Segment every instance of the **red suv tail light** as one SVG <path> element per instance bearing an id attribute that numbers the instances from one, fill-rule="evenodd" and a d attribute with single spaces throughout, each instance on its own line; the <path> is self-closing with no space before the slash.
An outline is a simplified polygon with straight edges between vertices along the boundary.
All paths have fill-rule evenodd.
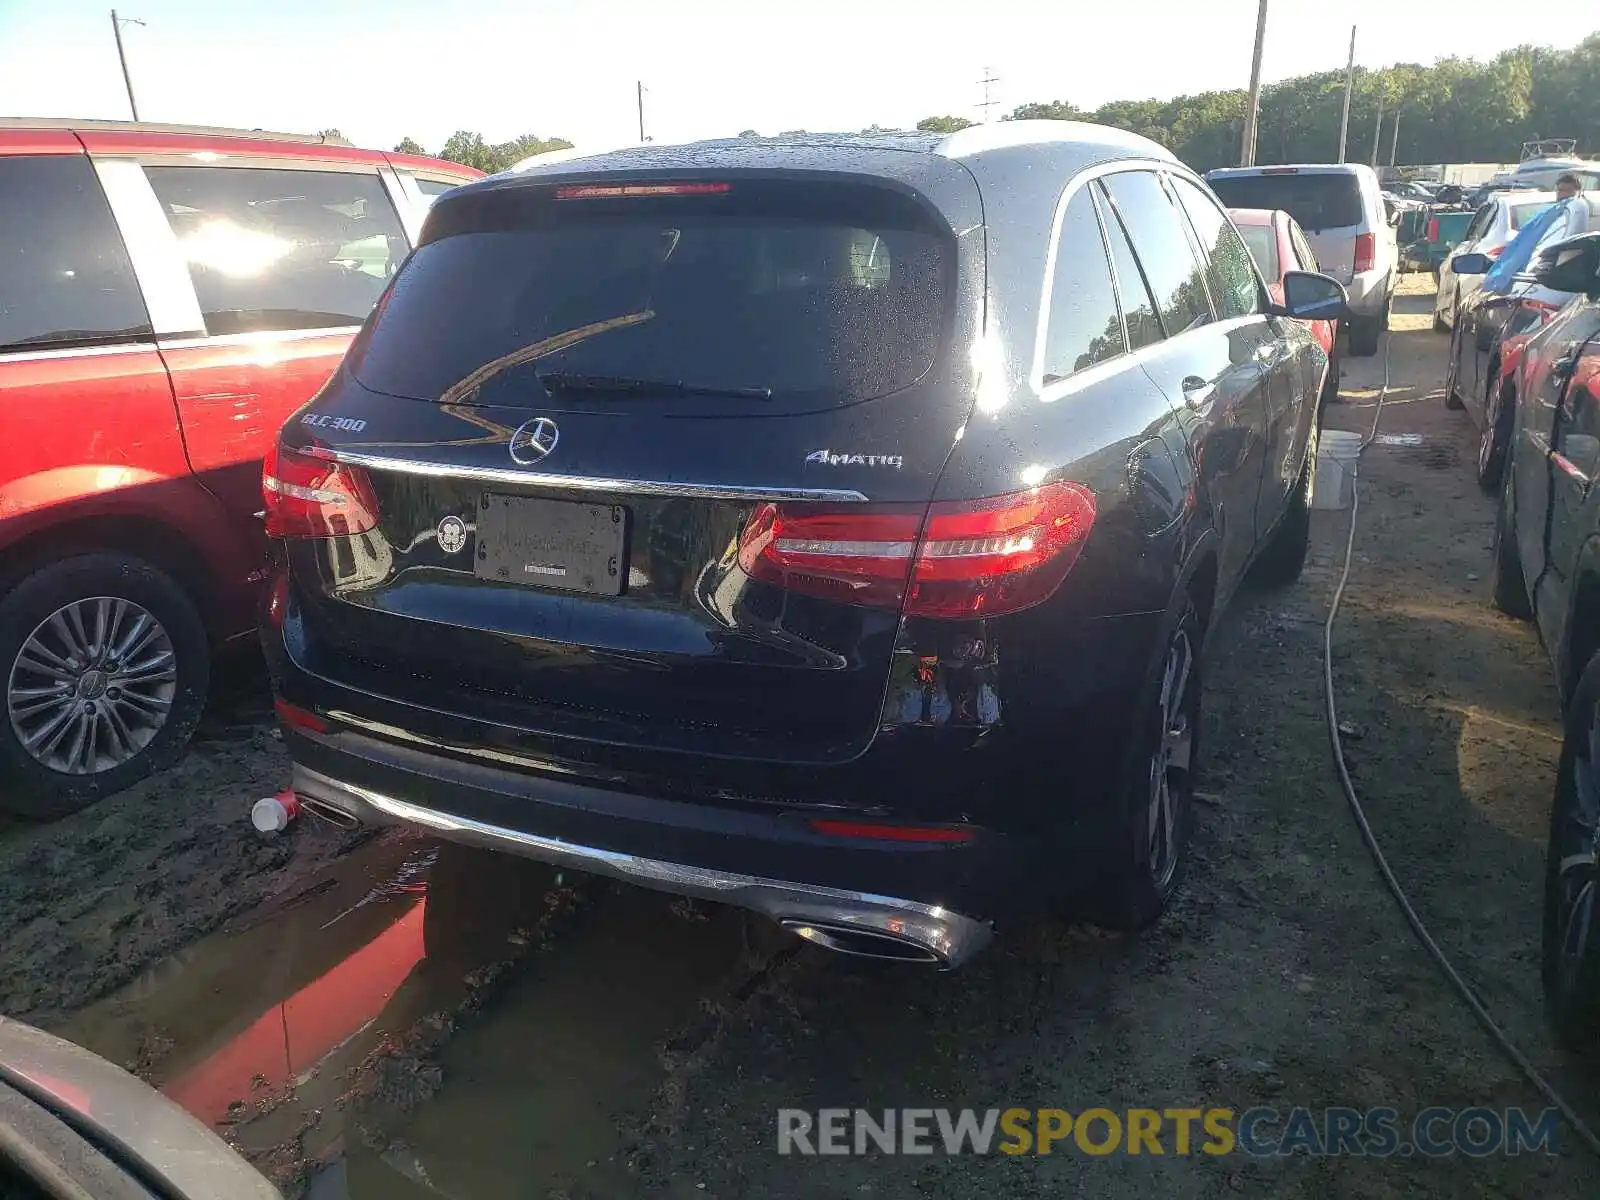
<path id="1" fill-rule="evenodd" d="M 1094 494 L 1080 484 L 1062 482 L 984 500 L 934 503 L 924 512 L 920 506 L 849 507 L 765 504 L 750 517 L 737 548 L 740 566 L 753 577 L 801 594 L 881 608 L 902 609 L 907 615 L 943 618 L 993 616 L 1018 611 L 1045 600 L 1060 584 L 1076 560 L 1092 526 L 1096 510 Z"/>
<path id="2" fill-rule="evenodd" d="M 1355 241 L 1353 269 L 1355 273 L 1360 273 L 1370 270 L 1374 266 L 1376 249 L 1375 240 L 1375 234 L 1369 232 L 1356 235 Z"/>
<path id="3" fill-rule="evenodd" d="M 378 506 L 367 474 L 362 470 L 275 445 L 270 448 L 263 465 L 262 487 L 268 536 L 283 538 L 314 538 L 353 535 L 369 531 L 377 525 Z"/>
<path id="4" fill-rule="evenodd" d="M 1436 218 L 1429 220 L 1426 237 L 1428 241 L 1435 242 L 1439 241 L 1440 221 Z"/>

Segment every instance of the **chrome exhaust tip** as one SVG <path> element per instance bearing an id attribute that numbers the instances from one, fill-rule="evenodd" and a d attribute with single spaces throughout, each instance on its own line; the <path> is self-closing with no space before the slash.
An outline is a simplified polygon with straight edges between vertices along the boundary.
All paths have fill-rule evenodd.
<path id="1" fill-rule="evenodd" d="M 943 966 L 946 962 L 930 948 L 910 940 L 879 932 L 838 925 L 827 925 L 796 920 L 780 920 L 781 927 L 814 944 L 838 953 L 860 957 Z"/>
<path id="2" fill-rule="evenodd" d="M 301 808 L 308 813 L 343 830 L 352 830 L 361 826 L 361 821 L 353 814 L 316 797 L 297 795 Z"/>

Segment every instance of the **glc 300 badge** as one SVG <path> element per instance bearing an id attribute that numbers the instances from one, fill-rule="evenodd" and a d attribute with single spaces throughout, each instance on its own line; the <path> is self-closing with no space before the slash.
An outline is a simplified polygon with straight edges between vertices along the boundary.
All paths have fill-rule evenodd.
<path id="1" fill-rule="evenodd" d="M 451 515 L 442 519 L 438 524 L 436 530 L 437 541 L 441 551 L 447 554 L 456 554 L 464 548 L 467 540 L 467 528 L 464 521 L 459 516 Z"/>

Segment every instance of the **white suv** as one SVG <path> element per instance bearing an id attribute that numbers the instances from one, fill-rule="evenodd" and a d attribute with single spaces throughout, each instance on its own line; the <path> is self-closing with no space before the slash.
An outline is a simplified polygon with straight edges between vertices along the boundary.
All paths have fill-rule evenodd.
<path id="1" fill-rule="evenodd" d="M 1357 357 L 1376 354 L 1381 334 L 1387 327 L 1390 301 L 1398 280 L 1398 241 L 1385 209 L 1377 176 L 1369 166 L 1358 164 L 1316 164 L 1262 167 L 1221 168 L 1208 173 L 1205 179 L 1229 208 L 1280 209 L 1289 213 L 1304 229 L 1322 271 L 1336 278 L 1347 290 L 1350 314 L 1347 320 L 1348 351 Z"/>

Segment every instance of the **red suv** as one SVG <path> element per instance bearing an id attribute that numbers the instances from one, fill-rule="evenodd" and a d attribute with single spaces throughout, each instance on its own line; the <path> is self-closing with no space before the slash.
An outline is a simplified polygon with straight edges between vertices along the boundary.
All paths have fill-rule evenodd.
<path id="1" fill-rule="evenodd" d="M 319 390 L 412 244 L 432 196 L 481 173 L 442 161 L 361 150 L 333 140 L 256 132 L 94 122 L 0 120 L 0 566 L 0 808 L 39 818 L 68 813 L 169 763 L 186 744 L 204 705 L 212 656 L 252 632 L 265 553 L 260 486 L 261 459 L 285 419 Z"/>

